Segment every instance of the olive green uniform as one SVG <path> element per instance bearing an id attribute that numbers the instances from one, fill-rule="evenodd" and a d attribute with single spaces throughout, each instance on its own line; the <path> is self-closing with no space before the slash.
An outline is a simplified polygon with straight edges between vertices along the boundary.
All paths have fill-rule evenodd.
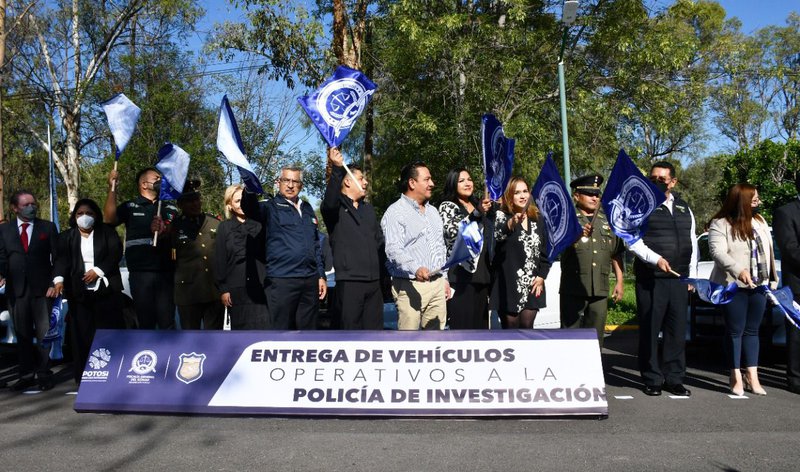
<path id="1" fill-rule="evenodd" d="M 175 264 L 174 295 L 180 318 L 182 329 L 200 329 L 202 320 L 204 329 L 222 329 L 224 310 L 216 284 L 212 266 L 216 234 L 220 221 L 211 215 L 204 214 L 198 217 L 178 216 L 173 223 L 171 234 L 173 253 Z"/>
<path id="2" fill-rule="evenodd" d="M 614 256 L 621 253 L 624 249 L 623 243 L 611 230 L 603 212 L 598 209 L 599 213 L 594 221 L 592 234 L 587 238 L 582 238 L 562 252 L 561 259 L 560 307 L 562 328 L 594 328 L 597 332 L 601 348 L 602 347 L 607 311 L 607 300 L 609 293 L 609 278 L 612 268 L 611 261 Z M 591 222 L 591 217 L 576 211 L 581 227 Z"/>

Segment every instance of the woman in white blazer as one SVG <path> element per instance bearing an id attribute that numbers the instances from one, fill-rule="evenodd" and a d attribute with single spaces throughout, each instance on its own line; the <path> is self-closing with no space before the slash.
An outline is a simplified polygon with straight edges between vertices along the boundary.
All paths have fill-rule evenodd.
<path id="1" fill-rule="evenodd" d="M 730 370 L 730 391 L 736 395 L 743 395 L 745 389 L 757 395 L 766 395 L 766 391 L 761 387 L 757 372 L 759 349 L 759 329 L 766 307 L 767 300 L 764 292 L 756 289 L 762 284 L 777 288 L 777 276 L 771 232 L 764 218 L 759 214 L 760 202 L 757 189 L 751 185 L 742 183 L 734 186 L 730 189 L 722 207 L 713 218 L 710 224 L 708 240 L 711 256 L 715 264 L 711 274 L 711 281 L 724 285 L 734 281 L 738 284 L 738 290 L 729 304 L 723 305 L 724 317 L 726 328 L 725 343 L 727 363 Z M 745 369 L 743 378 L 741 368 Z"/>

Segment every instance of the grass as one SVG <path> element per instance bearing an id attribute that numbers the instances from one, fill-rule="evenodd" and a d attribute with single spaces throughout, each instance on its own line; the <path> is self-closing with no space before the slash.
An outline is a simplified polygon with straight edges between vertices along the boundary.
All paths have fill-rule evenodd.
<path id="1" fill-rule="evenodd" d="M 606 324 L 611 325 L 637 324 L 636 319 L 636 301 L 634 283 L 634 279 L 626 275 L 624 282 L 624 292 L 622 300 L 616 303 L 609 298 L 608 314 Z M 612 275 L 611 286 L 612 291 L 615 280 Z"/>

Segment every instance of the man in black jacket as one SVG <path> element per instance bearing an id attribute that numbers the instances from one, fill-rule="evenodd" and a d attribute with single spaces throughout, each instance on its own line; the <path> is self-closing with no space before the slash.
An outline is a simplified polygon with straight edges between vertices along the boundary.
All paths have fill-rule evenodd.
<path id="1" fill-rule="evenodd" d="M 773 222 L 774 233 L 780 252 L 782 260 L 782 274 L 783 284 L 789 286 L 793 292 L 795 301 L 800 303 L 800 174 L 798 172 L 795 183 L 798 194 L 792 201 L 777 209 L 774 215 Z M 800 330 L 793 325 L 787 320 L 786 325 L 787 355 L 787 386 L 790 391 L 800 394 Z"/>
<path id="2" fill-rule="evenodd" d="M 53 300 L 63 287 L 62 279 L 54 279 L 54 264 L 57 248 L 57 232 L 54 223 L 36 217 L 37 205 L 35 197 L 28 191 L 17 191 L 10 197 L 11 208 L 16 216 L 10 222 L 0 225 L 0 281 L 6 280 L 6 290 L 17 336 L 19 359 L 19 380 L 11 387 L 16 390 L 23 390 L 34 385 L 34 373 L 41 391 L 53 388 L 52 373 L 49 369 L 49 347 L 44 347 L 42 341 L 49 328 L 49 318 Z M 34 347 L 34 337 L 39 341 Z"/>
<path id="3" fill-rule="evenodd" d="M 343 156 L 337 148 L 333 148 L 329 154 L 332 170 L 321 208 L 322 216 L 329 233 L 334 262 L 337 298 L 340 306 L 343 329 L 350 330 L 368 329 L 379 330 L 383 328 L 383 299 L 380 285 L 384 240 L 373 206 L 364 200 L 367 183 L 359 167 L 350 166 L 352 177 L 347 175 L 343 165 Z"/>

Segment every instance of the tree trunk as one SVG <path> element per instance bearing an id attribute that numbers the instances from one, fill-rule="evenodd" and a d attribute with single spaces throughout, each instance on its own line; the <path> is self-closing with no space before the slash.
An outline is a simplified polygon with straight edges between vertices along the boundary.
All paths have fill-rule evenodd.
<path id="1" fill-rule="evenodd" d="M 69 205 L 69 209 L 72 209 L 79 199 L 80 179 L 80 116 L 69 115 L 62 121 L 66 134 L 65 151 L 63 157 L 64 166 L 60 168 L 64 182 L 66 186 Z"/>
<path id="2" fill-rule="evenodd" d="M 5 181 L 5 151 L 3 137 L 3 102 L 4 88 L 3 80 L 5 73 L 5 56 L 6 30 L 5 26 L 6 8 L 6 0 L 0 0 L 0 221 L 5 219 L 5 191 L 4 187 Z"/>

